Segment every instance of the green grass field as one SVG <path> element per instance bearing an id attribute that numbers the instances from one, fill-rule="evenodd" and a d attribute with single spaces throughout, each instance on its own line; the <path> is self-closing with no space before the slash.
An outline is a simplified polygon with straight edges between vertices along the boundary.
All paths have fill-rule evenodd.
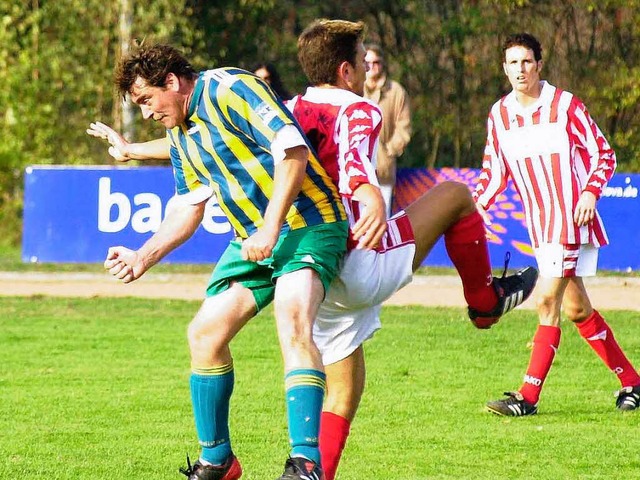
<path id="1" fill-rule="evenodd" d="M 544 392 L 538 416 L 508 420 L 483 412 L 483 403 L 519 386 L 530 353 L 526 346 L 536 327 L 534 312 L 515 312 L 490 331 L 476 331 L 464 317 L 463 310 L 408 307 L 384 307 L 383 328 L 367 346 L 368 375 L 367 390 L 337 477 L 342 480 L 497 479 L 603 479 L 640 477 L 640 412 L 623 414 L 615 410 L 613 394 L 618 382 L 593 354 L 571 325 L 564 326 L 563 341 Z M 0 479 L 179 479 L 178 467 L 184 464 L 186 452 L 198 457 L 188 389 L 188 354 L 184 330 L 199 303 L 137 299 L 59 299 L 36 297 L 0 299 Z M 272 480 L 280 474 L 287 450 L 281 362 L 270 311 L 255 318 L 233 343 L 237 379 L 232 408 L 232 439 L 248 480 Z M 636 364 L 640 364 L 640 326 L 637 312 L 609 312 L 608 319 L 623 347 Z"/>

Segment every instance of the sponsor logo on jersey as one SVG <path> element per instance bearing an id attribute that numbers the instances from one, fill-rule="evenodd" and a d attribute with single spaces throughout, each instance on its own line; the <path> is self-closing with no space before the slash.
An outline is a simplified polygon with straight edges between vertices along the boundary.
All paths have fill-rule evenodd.
<path id="1" fill-rule="evenodd" d="M 370 118 L 369 114 L 365 111 L 360 109 L 355 109 L 349 118 L 349 120 L 368 119 Z"/>
<path id="2" fill-rule="evenodd" d="M 258 115 L 264 122 L 266 124 L 270 123 L 277 115 L 277 113 L 270 105 L 265 102 L 263 102 L 256 108 L 256 112 Z"/>

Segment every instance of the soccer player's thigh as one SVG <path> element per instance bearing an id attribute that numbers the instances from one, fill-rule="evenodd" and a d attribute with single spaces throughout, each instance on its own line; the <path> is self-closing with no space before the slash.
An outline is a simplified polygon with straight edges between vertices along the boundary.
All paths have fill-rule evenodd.
<path id="1" fill-rule="evenodd" d="M 570 278 L 565 293 L 563 303 L 563 308 L 569 319 L 573 321 L 580 321 L 590 315 L 593 309 L 586 288 L 584 284 L 583 277 L 595 276 L 597 272 L 597 265 L 599 249 L 590 244 L 580 245 L 576 266 L 576 275 Z"/>
<path id="2" fill-rule="evenodd" d="M 310 325 L 316 317 L 317 309 L 332 281 L 338 274 L 341 259 L 346 247 L 346 237 L 347 233 L 346 222 L 322 224 L 290 231 L 280 239 L 274 250 L 272 263 L 274 280 L 276 284 L 275 301 L 276 314 L 294 314 L 304 321 L 308 320 Z"/>
<path id="3" fill-rule="evenodd" d="M 438 184 L 416 200 L 405 209 L 412 226 L 416 243 L 416 259 L 421 261 L 431 250 L 441 235 L 461 218 L 474 212 L 475 206 L 468 188 L 465 184 L 449 181 Z M 417 268 L 418 264 L 413 266 Z"/>

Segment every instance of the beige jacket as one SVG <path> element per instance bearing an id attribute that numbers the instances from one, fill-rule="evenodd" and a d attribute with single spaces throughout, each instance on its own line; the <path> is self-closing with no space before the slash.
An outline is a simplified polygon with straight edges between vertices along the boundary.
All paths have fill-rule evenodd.
<path id="1" fill-rule="evenodd" d="M 411 122 L 409 98 L 406 91 L 398 82 L 391 80 L 386 76 L 382 76 L 378 82 L 375 89 L 370 90 L 365 83 L 364 96 L 378 104 L 382 110 L 383 120 L 376 162 L 376 170 L 380 184 L 394 184 L 396 175 L 396 160 L 404 151 L 411 138 Z"/>

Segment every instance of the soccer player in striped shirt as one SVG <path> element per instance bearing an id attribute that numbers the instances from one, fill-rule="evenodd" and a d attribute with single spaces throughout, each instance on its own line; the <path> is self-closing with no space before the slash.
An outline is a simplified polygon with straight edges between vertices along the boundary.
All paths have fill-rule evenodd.
<path id="1" fill-rule="evenodd" d="M 596 209 L 596 203 L 616 167 L 615 153 L 581 101 L 573 95 L 541 80 L 542 59 L 540 42 L 530 34 L 520 33 L 508 37 L 503 46 L 504 59 L 503 68 L 513 90 L 493 105 L 488 118 L 488 134 L 482 169 L 474 195 L 480 210 L 489 224 L 490 220 L 486 212 L 511 178 L 522 200 L 528 229 L 540 273 L 537 304 L 539 325 L 534 337 L 530 362 L 519 391 L 505 393 L 506 398 L 487 403 L 488 410 L 499 415 L 518 416 L 535 414 L 542 388 L 558 348 L 561 336 L 560 321 L 562 307 L 567 318 L 575 324 L 580 334 L 618 378 L 622 388 L 617 393 L 616 406 L 622 410 L 635 410 L 640 404 L 640 377 L 619 346 L 609 326 L 597 310 L 592 307 L 582 277 L 596 275 L 598 248 L 609 243 L 603 223 Z"/>
<path id="2" fill-rule="evenodd" d="M 192 363 L 190 385 L 195 423 L 201 450 L 200 459 L 182 472 L 191 480 L 237 480 L 243 471 L 232 451 L 229 430 L 229 405 L 234 383 L 234 371 L 229 342 L 252 317 L 273 300 L 279 339 L 285 368 L 285 386 L 291 457 L 286 461 L 300 466 L 299 475 L 283 474 L 282 479 L 323 480 L 318 444 L 321 408 L 326 384 L 321 357 L 312 337 L 312 327 L 318 307 L 337 272 L 346 246 L 348 224 L 334 184 L 313 154 L 292 115 L 259 78 L 240 69 L 223 68 L 197 73 L 175 48 L 165 45 L 143 46 L 121 60 L 116 72 L 116 86 L 139 106 L 145 119 L 154 119 L 167 129 L 178 200 L 174 201 L 158 231 L 137 251 L 120 246 L 110 248 L 104 267 L 125 283 L 135 280 L 194 233 L 202 219 L 206 202 L 214 193 L 236 233 L 236 240 L 231 242 L 214 269 L 203 304 L 187 329 Z"/>

